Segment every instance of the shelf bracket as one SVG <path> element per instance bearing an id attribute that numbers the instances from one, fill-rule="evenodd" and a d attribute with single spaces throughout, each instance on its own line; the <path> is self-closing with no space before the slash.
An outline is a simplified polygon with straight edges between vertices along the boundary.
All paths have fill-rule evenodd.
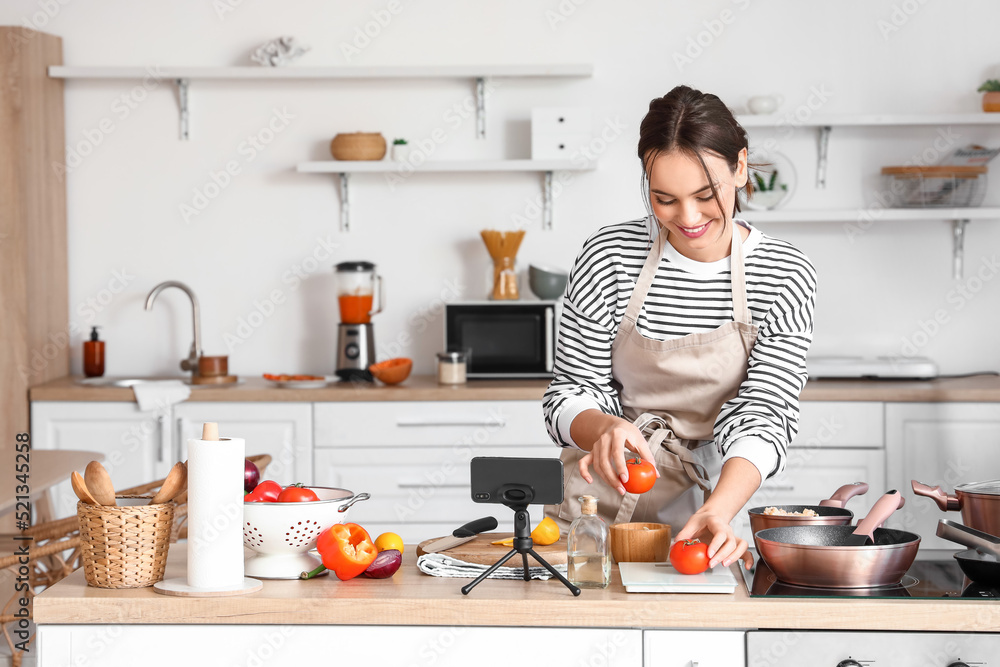
<path id="1" fill-rule="evenodd" d="M 552 186 L 553 178 L 553 171 L 544 171 L 543 192 L 543 207 L 542 230 L 553 230 L 553 190 Z"/>
<path id="2" fill-rule="evenodd" d="M 350 174 L 346 173 L 339 173 L 340 205 L 340 215 L 339 228 L 342 233 L 350 232 L 350 212 L 349 189 L 349 182 Z"/>
<path id="3" fill-rule="evenodd" d="M 484 77 L 477 77 L 475 81 L 476 111 L 477 138 L 481 139 L 485 139 L 486 135 L 486 114 L 485 91 L 486 89 Z"/>
<path id="4" fill-rule="evenodd" d="M 964 272 L 964 244 L 966 229 L 969 219 L 957 219 L 952 221 L 953 225 L 953 279 L 958 280 L 962 279 Z"/>
<path id="5" fill-rule="evenodd" d="M 816 179 L 816 187 L 821 190 L 826 188 L 829 141 L 830 134 L 832 129 L 829 125 L 819 127 L 818 142 L 818 153 Z"/>
<path id="6" fill-rule="evenodd" d="M 179 78 L 175 80 L 178 93 L 179 115 L 179 129 L 180 139 L 185 141 L 189 139 L 189 111 L 188 102 L 189 80 L 185 78 Z"/>

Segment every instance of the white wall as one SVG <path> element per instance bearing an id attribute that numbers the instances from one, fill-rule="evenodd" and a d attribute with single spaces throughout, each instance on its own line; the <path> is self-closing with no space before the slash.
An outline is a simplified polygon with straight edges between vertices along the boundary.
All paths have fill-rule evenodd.
<path id="1" fill-rule="evenodd" d="M 100 323 L 108 343 L 107 374 L 172 373 L 190 343 L 190 312 L 181 292 L 167 291 L 151 313 L 142 311 L 145 293 L 160 280 L 175 279 L 191 284 L 201 299 L 205 353 L 227 353 L 226 338 L 276 289 L 285 300 L 249 337 L 229 351 L 234 373 L 332 371 L 337 312 L 330 265 L 348 258 L 376 261 L 386 280 L 388 309 L 376 322 L 382 353 L 412 356 L 418 372 L 428 372 L 441 343 L 440 298 L 482 298 L 489 259 L 477 234 L 481 228 L 512 228 L 515 215 L 533 214 L 520 259 L 569 267 L 582 242 L 595 228 L 642 214 L 634 143 L 648 100 L 683 82 L 717 94 L 736 108 L 754 93 L 779 92 L 789 113 L 823 90 L 822 112 L 977 111 L 981 80 L 999 74 L 995 44 L 1000 5 L 996 2 L 728 0 L 708 2 L 507 0 L 502 3 L 400 0 L 402 9 L 349 64 L 341 50 L 389 1 L 291 0 L 277 2 L 224 0 L 101 1 L 3 0 L 0 24 L 32 24 L 63 37 L 66 65 L 242 65 L 251 47 L 279 34 L 293 34 L 314 48 L 301 65 L 590 62 L 596 69 L 592 80 L 503 80 L 489 103 L 489 139 L 477 141 L 472 117 L 455 127 L 447 111 L 471 97 L 471 83 L 454 81 L 358 82 L 192 83 L 190 142 L 178 141 L 175 88 L 164 81 L 124 116 L 119 98 L 133 90 L 132 82 L 69 81 L 66 88 L 67 142 L 84 148 L 102 121 L 114 128 L 68 175 L 71 319 L 82 327 Z M 1000 281 L 987 279 L 973 299 L 957 298 L 951 274 L 951 230 L 946 222 L 881 222 L 854 238 L 840 223 L 764 225 L 764 230 L 799 245 L 819 268 L 820 286 L 814 353 L 899 354 L 909 340 L 951 373 L 1000 367 L 996 333 Z M 529 157 L 528 120 L 532 106 L 577 105 L 593 107 L 597 126 L 620 123 L 624 131 L 605 148 L 597 172 L 576 175 L 556 200 L 556 230 L 542 232 L 531 206 L 540 193 L 538 176 L 417 174 L 391 193 L 381 176 L 356 176 L 352 186 L 354 231 L 338 233 L 336 179 L 293 172 L 297 161 L 328 158 L 327 143 L 336 132 L 365 130 L 420 140 L 442 127 L 447 136 L 432 158 Z M 778 142 L 798 168 L 799 187 L 791 207 L 856 207 L 872 201 L 879 165 L 902 162 L 933 144 L 936 129 L 836 129 L 831 140 L 829 188 L 814 189 L 815 133 L 803 130 Z M 969 277 L 1000 253 L 1000 227 L 992 220 L 969 225 L 966 255 Z M 201 214 L 186 223 L 178 210 L 231 159 L 243 170 Z M 239 150 L 242 142 L 268 125 L 276 108 L 294 117 L 253 160 Z M 1000 129 L 961 128 L 958 142 L 1000 143 Z M 707 46 L 688 64 L 676 60 L 699 37 Z M 285 280 L 296 265 L 315 269 L 300 286 Z M 938 310 L 947 321 L 930 336 L 919 335 Z M 327 245 L 337 246 L 317 267 L 307 261 Z M 1000 205 L 999 185 L 992 184 L 985 204 Z M 116 294 L 115 271 L 127 274 L 127 286 Z M 75 373 L 80 371 L 79 339 L 73 343 Z M 97 313 L 86 302 L 111 298 Z M 406 332 L 415 335 L 410 345 L 397 345 Z"/>

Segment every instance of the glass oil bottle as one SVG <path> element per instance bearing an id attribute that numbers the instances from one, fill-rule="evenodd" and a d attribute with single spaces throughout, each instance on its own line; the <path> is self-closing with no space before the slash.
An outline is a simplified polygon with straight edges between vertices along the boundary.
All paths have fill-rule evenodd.
<path id="1" fill-rule="evenodd" d="M 610 555 L 609 528 L 603 519 L 597 515 L 598 497 L 586 495 L 580 498 L 582 506 L 582 515 L 572 522 L 567 536 L 568 578 L 570 582 L 581 588 L 606 588 L 610 581 Z"/>

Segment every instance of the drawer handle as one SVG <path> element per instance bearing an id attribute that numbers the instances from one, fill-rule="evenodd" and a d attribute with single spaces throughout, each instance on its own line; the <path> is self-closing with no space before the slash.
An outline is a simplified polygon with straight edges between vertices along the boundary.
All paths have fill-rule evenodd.
<path id="1" fill-rule="evenodd" d="M 442 488 L 471 488 L 471 484 L 456 483 L 436 484 L 429 482 L 398 482 L 397 486 L 400 488 L 423 488 L 427 487 Z"/>
<path id="2" fill-rule="evenodd" d="M 493 427 L 502 428 L 506 426 L 506 420 L 459 421 L 439 421 L 405 420 L 397 420 L 397 426 L 402 427 L 431 427 L 454 426 L 474 426 Z"/>

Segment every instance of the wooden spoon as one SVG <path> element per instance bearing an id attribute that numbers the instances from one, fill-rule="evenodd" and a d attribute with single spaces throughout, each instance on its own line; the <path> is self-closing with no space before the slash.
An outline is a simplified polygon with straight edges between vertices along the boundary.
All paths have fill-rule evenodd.
<path id="1" fill-rule="evenodd" d="M 168 502 L 181 492 L 186 487 L 187 477 L 186 465 L 182 462 L 178 462 L 172 468 L 165 479 L 159 490 L 151 500 L 149 505 L 164 503 Z"/>
<path id="2" fill-rule="evenodd" d="M 85 503 L 93 505 L 99 505 L 99 504 L 90 492 L 82 475 L 75 471 L 71 472 L 71 481 L 72 487 L 79 499 Z"/>
<path id="3" fill-rule="evenodd" d="M 97 461 L 91 461 L 86 468 L 84 477 L 87 488 L 100 505 L 109 506 L 116 506 L 115 493 L 114 488 L 109 475 L 103 465 Z"/>

